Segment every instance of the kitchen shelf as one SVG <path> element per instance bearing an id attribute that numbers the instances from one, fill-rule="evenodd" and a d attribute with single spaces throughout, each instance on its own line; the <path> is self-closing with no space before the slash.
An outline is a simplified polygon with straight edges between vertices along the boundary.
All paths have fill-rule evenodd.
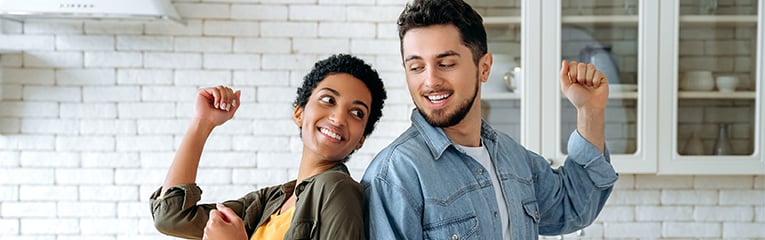
<path id="1" fill-rule="evenodd" d="M 756 26 L 757 22 L 757 15 L 683 15 L 679 17 L 680 25 L 683 26 L 705 26 L 707 27 L 711 25 L 718 26 Z"/>
<path id="2" fill-rule="evenodd" d="M 678 94 L 679 98 L 684 99 L 756 99 L 756 92 L 752 91 L 742 91 L 730 92 L 708 91 L 680 91 Z"/>
<path id="3" fill-rule="evenodd" d="M 521 17 L 519 16 L 509 16 L 507 17 L 485 17 L 483 18 L 483 22 L 485 26 L 497 26 L 516 25 L 520 25 L 521 23 Z"/>
<path id="4" fill-rule="evenodd" d="M 565 24 L 590 24 L 603 25 L 634 26 L 638 25 L 639 20 L 637 15 L 612 15 L 610 16 L 562 16 L 561 22 Z"/>
<path id="5" fill-rule="evenodd" d="M 636 92 L 613 92 L 609 91 L 609 99 L 637 99 L 638 97 L 638 93 Z"/>
<path id="6" fill-rule="evenodd" d="M 611 99 L 637 99 L 638 97 L 638 93 L 633 91 L 634 92 L 622 92 L 610 91 L 609 94 L 608 98 Z M 565 95 L 561 94 L 561 99 L 567 99 L 567 97 Z"/>
<path id="7" fill-rule="evenodd" d="M 508 92 L 503 92 L 501 93 L 482 93 L 481 99 L 486 100 L 519 100 L 521 99 L 521 95 L 520 93 Z"/>

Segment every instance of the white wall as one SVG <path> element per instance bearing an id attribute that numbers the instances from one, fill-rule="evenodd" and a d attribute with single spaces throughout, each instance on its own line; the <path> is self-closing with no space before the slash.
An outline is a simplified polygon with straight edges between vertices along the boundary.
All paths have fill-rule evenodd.
<path id="1" fill-rule="evenodd" d="M 197 87 L 224 84 L 243 90 L 243 103 L 235 119 L 216 130 L 205 149 L 198 181 L 204 191 L 203 200 L 208 202 L 236 198 L 256 188 L 280 183 L 294 177 L 300 146 L 296 128 L 289 118 L 296 87 L 315 61 L 334 53 L 343 52 L 355 54 L 367 60 L 381 72 L 389 93 L 382 121 L 365 146 L 350 162 L 354 177 L 359 178 L 372 156 L 408 126 L 411 105 L 400 64 L 395 19 L 402 9 L 404 0 L 311 0 L 215 1 L 175 1 L 175 5 L 188 22 L 185 27 L 171 23 L 51 22 L 4 23 L 5 35 L 0 35 L 0 49 L 21 50 L 19 54 L 5 54 L 0 57 L 0 66 L 4 67 L 0 106 L 0 239 L 163 239 L 153 227 L 147 198 L 161 183 L 190 118 L 195 91 Z M 765 179 L 759 176 L 674 176 L 622 175 L 612 198 L 598 221 L 583 233 L 592 238 L 760 238 L 765 238 Z"/>

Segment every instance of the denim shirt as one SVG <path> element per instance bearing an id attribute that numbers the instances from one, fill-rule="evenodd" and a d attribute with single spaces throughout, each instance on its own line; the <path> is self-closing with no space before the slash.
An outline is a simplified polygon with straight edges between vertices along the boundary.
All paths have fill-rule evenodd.
<path id="1" fill-rule="evenodd" d="M 430 126 L 418 111 L 414 110 L 411 117 L 412 126 L 376 156 L 367 169 L 361 181 L 366 195 L 365 220 L 369 239 L 502 239 L 501 222 L 493 185 L 486 169 L 456 146 L 441 129 Z M 575 131 L 570 136 L 568 148 L 569 154 L 565 165 L 557 169 L 552 169 L 543 157 L 526 149 L 504 133 L 496 131 L 487 122 L 482 122 L 481 138 L 490 155 L 504 195 L 509 218 L 509 239 L 537 239 L 539 234 L 552 235 L 569 233 L 585 227 L 593 222 L 604 205 L 618 176 L 611 165 L 608 153 L 603 154 Z"/>

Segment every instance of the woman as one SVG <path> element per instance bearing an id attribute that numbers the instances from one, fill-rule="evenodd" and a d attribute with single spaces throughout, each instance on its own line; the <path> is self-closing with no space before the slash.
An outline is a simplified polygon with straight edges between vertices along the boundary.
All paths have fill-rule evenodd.
<path id="1" fill-rule="evenodd" d="M 278 186 L 269 187 L 252 192 L 237 200 L 227 201 L 221 204 L 196 204 L 200 200 L 201 190 L 195 183 L 197 170 L 204 143 L 214 128 L 231 119 L 239 106 L 240 92 L 223 86 L 203 89 L 198 92 L 195 115 L 171 166 L 163 186 L 151 196 L 151 208 L 156 227 L 160 232 L 174 236 L 188 238 L 222 239 L 364 239 L 363 206 L 363 191 L 358 183 L 351 178 L 345 164 L 351 153 L 360 148 L 382 114 L 382 109 L 386 94 L 383 84 L 376 71 L 361 60 L 349 55 L 339 54 L 317 62 L 311 72 L 304 77 L 303 85 L 297 90 L 293 119 L 300 130 L 303 147 L 297 179 Z"/>

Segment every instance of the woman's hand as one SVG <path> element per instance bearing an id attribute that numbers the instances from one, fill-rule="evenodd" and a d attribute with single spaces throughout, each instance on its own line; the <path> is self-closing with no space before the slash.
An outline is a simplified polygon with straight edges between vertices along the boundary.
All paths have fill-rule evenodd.
<path id="1" fill-rule="evenodd" d="M 220 125 L 227 121 L 233 117 L 241 102 L 240 99 L 241 92 L 239 90 L 235 91 L 228 87 L 220 85 L 220 86 L 205 88 L 199 90 L 197 96 L 195 118 L 208 121 L 212 123 L 216 126 Z"/>
<path id="2" fill-rule="evenodd" d="M 218 203 L 216 206 L 217 210 L 211 210 L 210 215 L 204 230 L 203 240 L 247 240 L 247 234 L 245 230 L 243 222 L 240 217 L 229 208 L 224 206 L 223 204 Z"/>

